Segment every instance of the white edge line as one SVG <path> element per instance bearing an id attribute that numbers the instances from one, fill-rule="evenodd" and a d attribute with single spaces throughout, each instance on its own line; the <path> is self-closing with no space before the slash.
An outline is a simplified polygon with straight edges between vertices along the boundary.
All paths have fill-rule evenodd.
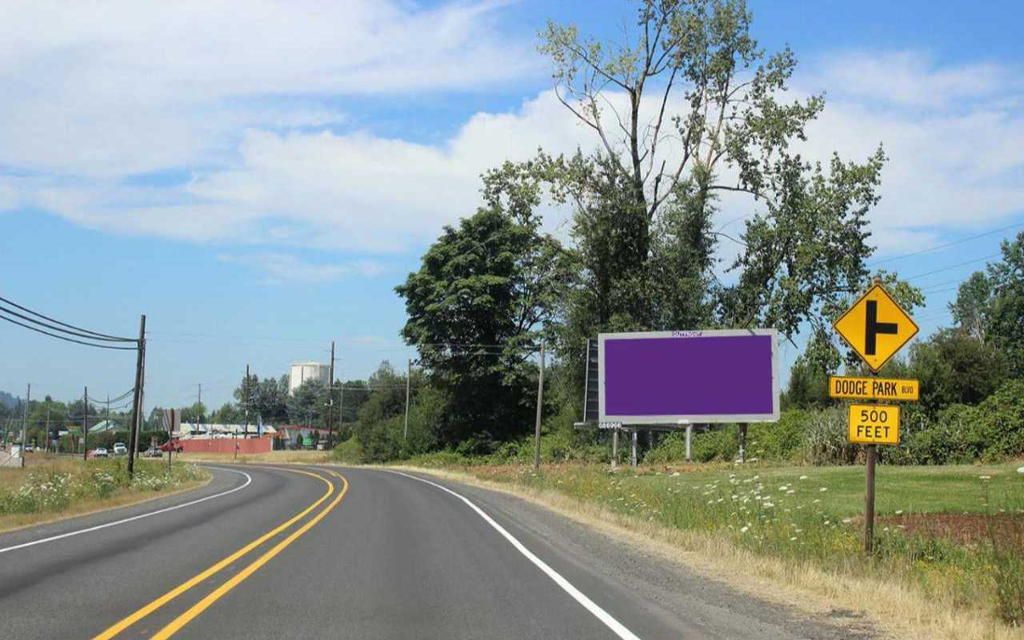
<path id="1" fill-rule="evenodd" d="M 392 473 L 416 480 L 438 488 L 456 497 L 465 503 L 518 550 L 523 555 L 542 571 L 561 588 L 623 640 L 641 640 L 637 636 L 606 611 L 590 599 L 560 574 L 539 558 L 486 513 L 467 498 L 441 485 L 413 475 L 391 470 L 385 470 Z"/>
<path id="2" fill-rule="evenodd" d="M 79 535 L 96 531 L 172 511 L 228 495 L 246 488 L 253 481 L 250 475 L 244 472 L 228 469 L 221 469 L 246 476 L 246 482 L 238 487 L 216 494 L 181 504 L 119 520 L 83 529 L 49 537 L 0 549 L 0 554 Z"/>

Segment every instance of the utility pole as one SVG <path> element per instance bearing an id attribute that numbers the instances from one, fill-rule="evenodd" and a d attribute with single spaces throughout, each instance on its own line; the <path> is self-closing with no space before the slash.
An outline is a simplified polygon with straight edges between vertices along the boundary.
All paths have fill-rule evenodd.
<path id="1" fill-rule="evenodd" d="M 110 397 L 108 392 L 107 396 L 105 414 L 105 421 L 109 429 L 110 411 Z"/>
<path id="2" fill-rule="evenodd" d="M 31 392 L 31 384 L 28 382 L 25 404 L 23 408 L 23 420 L 21 442 L 21 457 L 24 458 L 25 450 L 27 443 L 27 432 L 28 416 Z"/>
<path id="3" fill-rule="evenodd" d="M 50 407 L 48 401 L 47 411 L 46 424 L 46 428 L 44 441 L 45 445 L 45 450 L 48 451 L 50 443 Z"/>
<path id="4" fill-rule="evenodd" d="M 135 386 L 132 405 L 129 440 L 128 473 L 131 478 L 134 473 L 134 464 L 138 447 L 138 427 L 141 422 L 142 400 L 144 381 L 145 335 L 146 316 L 142 314 L 140 320 L 140 331 L 137 343 L 137 361 Z"/>
<path id="5" fill-rule="evenodd" d="M 342 432 L 342 428 L 344 415 L 343 413 L 344 385 L 343 381 L 339 386 L 339 414 L 338 425 L 339 439 Z"/>
<path id="6" fill-rule="evenodd" d="M 538 469 L 540 464 L 541 432 L 542 413 L 543 403 L 544 369 L 545 361 L 545 346 L 542 342 L 540 346 L 539 371 L 538 390 L 535 433 L 534 469 Z"/>
<path id="7" fill-rule="evenodd" d="M 198 385 L 198 396 L 197 401 L 199 412 L 197 419 L 197 430 L 201 430 L 202 409 L 202 403 L 201 399 L 202 391 L 202 384 L 201 381 Z"/>
<path id="8" fill-rule="evenodd" d="M 328 396 L 328 413 L 327 417 L 328 437 L 328 447 L 333 448 L 334 442 L 333 419 L 333 389 L 335 373 L 335 341 L 332 340 L 331 349 L 331 356 L 329 373 Z"/>
<path id="9" fill-rule="evenodd" d="M 83 450 L 83 460 L 84 462 L 88 460 L 88 409 L 89 405 L 88 396 L 88 390 L 86 386 L 84 389 L 83 402 Z"/>
<path id="10" fill-rule="evenodd" d="M 410 404 L 411 378 L 411 367 L 412 361 L 410 358 L 407 362 L 407 373 L 406 396 L 405 405 L 404 428 L 404 440 L 408 441 L 408 428 Z"/>
<path id="11" fill-rule="evenodd" d="M 247 437 L 249 426 L 249 410 L 250 392 L 249 388 L 250 368 L 247 363 L 246 368 L 245 380 L 243 385 L 244 401 L 244 411 L 245 431 L 243 438 Z M 237 457 L 237 443 L 236 445 L 236 459 Z"/>

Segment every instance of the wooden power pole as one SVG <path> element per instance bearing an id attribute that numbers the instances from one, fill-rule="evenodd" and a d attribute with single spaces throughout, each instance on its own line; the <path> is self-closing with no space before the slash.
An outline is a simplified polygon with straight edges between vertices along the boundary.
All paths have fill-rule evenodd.
<path id="1" fill-rule="evenodd" d="M 128 471 L 130 478 L 134 473 L 134 464 L 138 447 L 139 427 L 141 419 L 144 377 L 145 343 L 145 336 L 146 316 L 142 314 L 140 320 L 140 331 L 137 346 L 137 361 L 135 383 L 132 406 L 129 436 Z"/>
<path id="2" fill-rule="evenodd" d="M 331 356 L 329 372 L 328 397 L 328 412 L 327 416 L 328 438 L 328 447 L 333 449 L 334 443 L 333 418 L 333 388 L 335 373 L 335 341 L 332 340 L 331 351 Z"/>
<path id="3" fill-rule="evenodd" d="M 405 406 L 404 429 L 404 440 L 408 441 L 408 427 L 410 403 L 411 379 L 411 365 L 412 361 L 410 358 L 407 362 L 407 376 L 406 393 Z"/>
<path id="4" fill-rule="evenodd" d="M 545 346 L 542 342 L 540 346 L 539 367 L 538 390 L 535 432 L 534 468 L 538 469 L 540 464 L 541 442 L 541 428 L 542 418 L 545 356 Z"/>
<path id="5" fill-rule="evenodd" d="M 83 423 L 82 427 L 83 435 L 83 461 L 88 461 L 88 410 L 89 404 L 87 387 L 84 388 L 83 403 Z M 131 470 L 130 465 L 128 470 Z"/>

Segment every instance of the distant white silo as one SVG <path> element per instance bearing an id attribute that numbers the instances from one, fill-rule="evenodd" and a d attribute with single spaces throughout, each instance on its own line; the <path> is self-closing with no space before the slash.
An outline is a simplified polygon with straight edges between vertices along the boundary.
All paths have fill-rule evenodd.
<path id="1" fill-rule="evenodd" d="M 325 385 L 329 384 L 330 369 L 329 365 L 311 361 L 309 362 L 298 362 L 291 365 L 289 377 L 289 393 L 291 394 L 305 382 L 311 380 L 317 380 Z"/>

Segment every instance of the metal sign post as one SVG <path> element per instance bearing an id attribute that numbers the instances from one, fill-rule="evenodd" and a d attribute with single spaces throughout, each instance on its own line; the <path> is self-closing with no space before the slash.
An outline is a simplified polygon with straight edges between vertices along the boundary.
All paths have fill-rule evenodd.
<path id="1" fill-rule="evenodd" d="M 613 430 L 612 443 L 612 460 L 611 464 L 613 469 L 617 468 L 618 445 L 619 435 L 619 427 L 616 426 Z"/>
<path id="2" fill-rule="evenodd" d="M 835 322 L 834 328 L 871 370 L 872 378 L 831 377 L 829 383 L 830 397 L 877 400 L 917 400 L 919 395 L 918 380 L 882 380 L 877 377 L 879 371 L 919 330 L 917 325 L 876 279 L 868 290 Z M 875 512 L 876 467 L 879 444 L 899 445 L 900 407 L 893 405 L 873 405 L 851 404 L 849 408 L 848 443 L 866 445 L 865 516 L 864 549 L 867 554 L 872 553 Z"/>

